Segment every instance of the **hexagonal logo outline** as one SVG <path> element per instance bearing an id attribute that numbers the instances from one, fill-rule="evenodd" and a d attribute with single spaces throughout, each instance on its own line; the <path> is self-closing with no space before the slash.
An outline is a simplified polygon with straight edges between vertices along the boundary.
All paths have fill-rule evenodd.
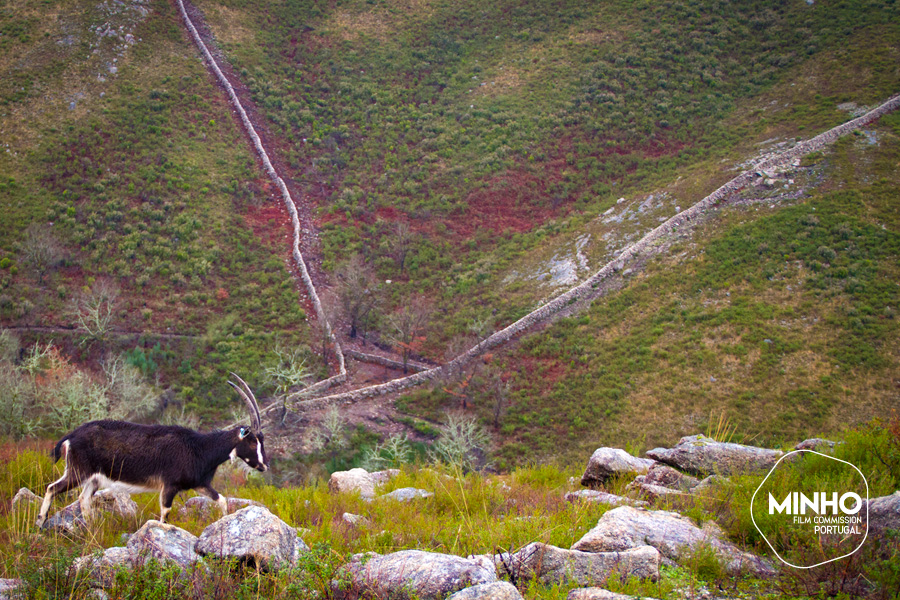
<path id="1" fill-rule="evenodd" d="M 757 530 L 778 559 L 785 564 L 791 567 L 799 569 L 811 569 L 852 555 L 860 549 L 868 537 L 869 521 L 868 508 L 869 510 L 869 489 L 867 480 L 859 468 L 847 461 L 812 450 L 803 449 L 789 452 L 783 455 L 773 466 L 759 485 L 751 498 L 750 509 L 750 514 L 752 522 Z M 865 500 L 866 518 L 866 531 L 863 538 L 855 549 L 848 553 L 813 565 L 807 566 L 795 565 L 784 559 L 778 552 L 758 525 L 753 514 L 753 508 L 756 497 L 762 487 L 783 460 L 792 455 L 801 453 L 808 452 L 839 462 L 849 465 L 858 472 L 866 486 L 866 496 Z"/>

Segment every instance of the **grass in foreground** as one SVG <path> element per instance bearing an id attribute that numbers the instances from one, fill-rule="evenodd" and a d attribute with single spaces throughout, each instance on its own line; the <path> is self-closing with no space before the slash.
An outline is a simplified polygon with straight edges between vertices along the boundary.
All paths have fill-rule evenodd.
<path id="1" fill-rule="evenodd" d="M 432 498 L 412 503 L 362 500 L 358 495 L 329 493 L 324 482 L 302 487 L 275 488 L 258 478 L 224 468 L 219 486 L 226 494 L 258 500 L 291 525 L 306 529 L 302 537 L 314 549 L 296 568 L 273 574 L 214 561 L 206 568 L 185 572 L 149 565 L 132 574 L 121 573 L 108 591 L 111 598 L 235 597 L 330 597 L 329 584 L 339 566 L 354 553 L 370 551 L 382 553 L 415 549 L 462 555 L 512 551 L 534 540 L 568 548 L 609 509 L 602 505 L 564 502 L 563 495 L 574 487 L 570 481 L 581 469 L 541 465 L 518 469 L 507 475 L 464 474 L 445 467 L 406 466 L 381 492 L 411 485 L 435 492 Z M 0 497 L 5 510 L 0 517 L 0 541 L 8 550 L 0 563 L 0 576 L 25 578 L 32 597 L 86 597 L 87 584 L 67 569 L 76 556 L 121 543 L 121 535 L 135 530 L 158 509 L 155 495 L 137 496 L 143 513 L 134 519 L 105 518 L 73 537 L 36 533 L 31 525 L 36 511 L 8 512 L 9 499 L 21 485 L 38 491 L 57 474 L 45 454 L 20 445 L 5 444 Z M 660 598 L 694 597 L 703 588 L 718 589 L 730 597 L 801 597 L 826 595 L 890 598 L 900 581 L 896 566 L 900 553 L 896 536 L 879 541 L 871 540 L 856 557 L 833 566 L 800 573 L 786 569 L 773 581 L 726 577 L 714 556 L 698 553 L 673 569 L 664 569 L 658 584 L 612 578 L 603 584 L 611 590 Z M 762 479 L 762 475 L 734 477 L 700 497 L 655 507 L 676 510 L 702 521 L 713 519 L 723 527 L 732 540 L 752 552 L 768 554 L 749 518 L 749 498 Z M 847 432 L 834 454 L 857 465 L 868 477 L 872 497 L 892 493 L 900 482 L 900 420 L 889 423 L 875 423 Z M 802 463 L 779 475 L 785 484 L 798 477 L 816 478 L 826 485 L 836 476 L 825 464 Z M 526 598 L 564 598 L 570 586 L 533 583 L 521 585 Z M 815 539 L 784 540 L 787 556 L 811 555 L 822 550 Z M 198 535 L 208 523 L 195 517 L 179 518 L 175 511 L 175 524 Z M 342 523 L 344 512 L 364 515 L 370 523 L 354 528 Z M 616 481 L 609 488 L 620 493 L 627 481 Z"/>

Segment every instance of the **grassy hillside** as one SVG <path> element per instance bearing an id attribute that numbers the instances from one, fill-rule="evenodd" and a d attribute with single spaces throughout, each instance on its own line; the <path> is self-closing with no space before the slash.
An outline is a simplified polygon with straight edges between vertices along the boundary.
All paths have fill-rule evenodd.
<path id="1" fill-rule="evenodd" d="M 49 336 L 78 361 L 93 367 L 113 353 L 126 351 L 147 377 L 175 387 L 179 401 L 198 411 L 230 406 L 226 374 L 237 369 L 258 384 L 279 338 L 283 344 L 302 344 L 307 326 L 295 283 L 286 267 L 285 214 L 273 200 L 223 96 L 212 84 L 192 45 L 185 38 L 174 10 L 167 2 L 115 4 L 67 1 L 7 3 L 0 12 L 4 33 L 0 81 L 0 128 L 4 142 L 0 170 L 4 175 L 0 190 L 0 316 L 4 326 L 17 328 L 25 347 L 37 338 L 29 326 L 69 328 L 77 324 L 74 303 L 96 299 L 98 287 L 115 290 L 108 333 L 62 332 Z M 45 259 L 33 258 L 41 248 Z"/>
<path id="2" fill-rule="evenodd" d="M 780 122 L 779 136 L 807 127 L 818 130 L 847 118 L 834 106 L 846 100 L 871 102 L 894 93 L 900 76 L 896 68 L 897 9 L 891 3 L 791 4 L 776 7 L 766 3 L 610 3 L 588 9 L 583 3 L 434 1 L 407 4 L 351 2 L 203 0 L 198 3 L 223 49 L 246 83 L 274 133 L 282 138 L 293 176 L 317 202 L 324 266 L 335 266 L 357 251 L 382 278 L 393 279 L 387 311 L 414 293 L 426 293 L 439 305 L 426 348 L 439 359 L 448 339 L 464 333 L 473 318 L 509 322 L 537 298 L 534 289 L 518 296 L 504 277 L 510 263 L 539 249 L 562 231 L 575 228 L 631 192 L 648 192 L 706 158 L 720 159 L 753 139 L 763 141 Z M 765 92 L 778 81 L 793 82 L 809 64 L 838 65 L 838 72 L 793 86 L 761 106 Z M 396 260 L 397 223 L 407 223 L 412 233 L 405 261 Z M 723 174 L 709 161 L 701 189 Z"/>
<path id="3" fill-rule="evenodd" d="M 806 197 L 793 201 L 757 199 L 726 209 L 626 283 L 624 288 L 601 299 L 581 316 L 565 319 L 472 371 L 470 403 L 486 422 L 495 421 L 503 464 L 552 457 L 574 457 L 600 445 L 627 446 L 641 451 L 702 430 L 725 418 L 736 430 L 736 438 L 764 445 L 792 442 L 812 434 L 833 434 L 852 424 L 894 414 L 900 407 L 896 385 L 900 371 L 897 307 L 900 245 L 899 174 L 900 118 L 893 114 L 868 134 L 841 141 L 832 153 L 814 158 L 808 168 L 822 184 Z M 397 403 L 403 411 L 436 420 L 442 410 L 458 408 L 460 399 L 441 388 L 409 394 Z M 499 420 L 497 378 L 506 382 Z"/>
<path id="4" fill-rule="evenodd" d="M 309 244 L 324 270 L 319 284 L 344 336 L 349 330 L 339 302 L 342 268 L 358 253 L 369 285 L 382 299 L 364 328 L 391 345 L 391 314 L 415 297 L 432 308 L 427 328 L 410 344 L 426 357 L 440 362 L 474 339 L 510 322 L 553 293 L 595 269 L 662 219 L 696 202 L 757 154 L 823 130 L 900 90 L 900 22 L 894 2 L 740 3 L 529 3 L 440 0 L 409 3 L 227 0 L 199 0 L 196 4 L 258 110 L 266 138 L 313 212 L 319 242 Z M 22 348 L 49 337 L 76 363 L 95 373 L 118 353 L 173 394 L 170 399 L 208 417 L 222 416 L 233 403 L 223 379 L 237 369 L 264 395 L 276 387 L 264 374 L 293 347 L 315 374 L 325 374 L 306 325 L 304 300 L 287 269 L 286 219 L 246 144 L 168 2 L 93 5 L 80 0 L 3 4 L 0 125 L 3 133 L 0 248 L 0 319 L 19 336 Z M 500 466 L 516 463 L 525 447 L 542 457 L 570 457 L 600 442 L 652 446 L 725 415 L 745 439 L 778 442 L 864 420 L 896 402 L 895 258 L 896 117 L 888 117 L 869 134 L 809 160 L 786 190 L 758 192 L 774 199 L 723 212 L 586 313 L 492 356 L 460 378 L 400 399 L 405 422 L 430 436 L 446 408 L 474 412 L 495 431 Z M 77 328 L 79 310 L 112 288 L 117 292 L 108 333 Z"/>

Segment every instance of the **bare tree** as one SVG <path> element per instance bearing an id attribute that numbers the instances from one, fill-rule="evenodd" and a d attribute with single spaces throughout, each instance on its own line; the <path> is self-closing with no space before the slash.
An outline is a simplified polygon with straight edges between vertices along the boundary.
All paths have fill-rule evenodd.
<path id="1" fill-rule="evenodd" d="M 337 275 L 339 283 L 337 291 L 342 311 L 350 326 L 349 336 L 352 340 L 361 332 L 364 339 L 371 315 L 379 303 L 379 295 L 375 277 L 372 271 L 365 264 L 363 257 L 359 254 L 355 254 L 337 270 Z"/>
<path id="2" fill-rule="evenodd" d="M 392 330 L 388 337 L 391 342 L 400 353 L 402 357 L 404 374 L 408 373 L 408 362 L 410 354 L 419 350 L 424 339 L 423 335 L 432 311 L 430 303 L 424 298 L 420 296 L 416 296 L 388 318 Z"/>
<path id="3" fill-rule="evenodd" d="M 24 238 L 19 245 L 19 253 L 23 264 L 38 276 L 39 283 L 43 283 L 44 276 L 59 263 L 63 255 L 63 248 L 49 229 L 36 223 L 33 223 L 26 228 Z"/>
<path id="4" fill-rule="evenodd" d="M 499 429 L 501 419 L 505 411 L 508 401 L 510 390 L 510 384 L 504 380 L 504 375 L 497 372 L 493 372 L 488 376 L 487 389 L 488 393 L 493 395 L 493 425 L 495 429 Z"/>
<path id="5" fill-rule="evenodd" d="M 292 388 L 298 386 L 308 387 L 307 379 L 312 375 L 311 370 L 306 364 L 306 360 L 301 349 L 297 348 L 287 349 L 276 343 L 275 353 L 276 359 L 271 365 L 266 367 L 265 371 L 269 381 L 275 385 L 276 393 L 282 395 L 282 405 L 281 424 L 284 425 L 287 414 L 286 401 L 288 391 Z"/>
<path id="6" fill-rule="evenodd" d="M 404 222 L 397 222 L 395 230 L 388 243 L 391 257 L 395 260 L 400 274 L 404 273 L 406 260 L 412 246 L 413 235 L 408 224 Z"/>
<path id="7" fill-rule="evenodd" d="M 91 286 L 90 290 L 74 298 L 70 306 L 70 314 L 75 320 L 78 328 L 86 334 L 85 341 L 105 341 L 111 330 L 119 291 L 115 284 L 106 280 L 98 280 Z"/>

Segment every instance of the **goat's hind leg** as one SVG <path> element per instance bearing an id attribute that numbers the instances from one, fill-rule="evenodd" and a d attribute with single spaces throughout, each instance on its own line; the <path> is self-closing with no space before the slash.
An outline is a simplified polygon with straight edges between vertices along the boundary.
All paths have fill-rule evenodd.
<path id="1" fill-rule="evenodd" d="M 77 476 L 74 475 L 70 469 L 69 454 L 70 443 L 67 439 L 62 445 L 62 453 L 65 461 L 65 465 L 63 475 L 57 480 L 48 485 L 36 523 L 36 527 L 41 527 L 45 521 L 53 499 L 56 495 L 60 494 L 80 485 Z"/>
<path id="2" fill-rule="evenodd" d="M 66 492 L 80 485 L 76 477 L 72 476 L 67 465 L 64 474 L 59 479 L 48 485 L 36 523 L 36 527 L 41 527 L 45 521 L 51 505 L 52 501 L 55 496 Z"/>
<path id="3" fill-rule="evenodd" d="M 92 508 L 91 504 L 93 495 L 100 488 L 100 482 L 97 475 L 93 475 L 84 482 L 81 494 L 79 500 L 82 516 L 85 521 L 88 521 L 92 515 Z"/>

